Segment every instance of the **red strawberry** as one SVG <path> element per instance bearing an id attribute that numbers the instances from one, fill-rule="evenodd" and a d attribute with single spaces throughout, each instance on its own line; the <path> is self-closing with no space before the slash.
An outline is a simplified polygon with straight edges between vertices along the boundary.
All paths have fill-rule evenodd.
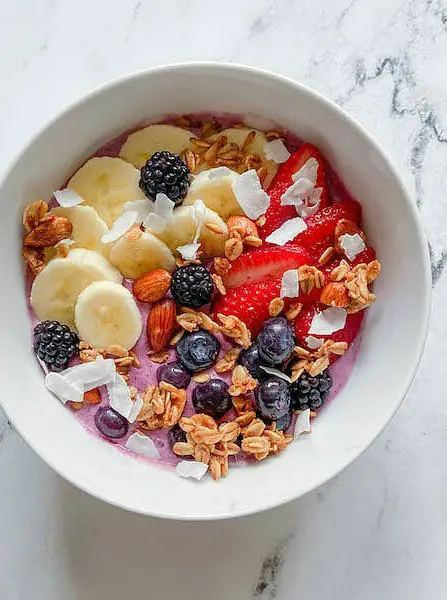
<path id="1" fill-rule="evenodd" d="M 292 176 L 306 163 L 309 158 L 315 158 L 319 164 L 317 175 L 316 187 L 321 187 L 323 191 L 320 198 L 320 207 L 324 207 L 328 205 L 328 198 L 325 167 L 324 161 L 317 148 L 310 144 L 303 144 L 298 150 L 294 152 L 286 162 L 279 169 L 268 190 L 270 198 L 270 206 L 266 214 L 266 222 L 262 229 L 263 239 L 277 229 L 287 220 L 297 216 L 296 210 L 294 206 L 281 206 L 281 197 L 284 193 L 293 183 Z"/>
<path id="2" fill-rule="evenodd" d="M 223 278 L 224 284 L 227 289 L 234 288 L 246 283 L 256 282 L 268 279 L 280 279 L 286 270 L 295 269 L 305 264 L 311 265 L 314 262 L 306 250 L 298 246 L 291 246 L 283 247 L 268 245 L 244 253 L 233 262 L 230 270 Z"/>

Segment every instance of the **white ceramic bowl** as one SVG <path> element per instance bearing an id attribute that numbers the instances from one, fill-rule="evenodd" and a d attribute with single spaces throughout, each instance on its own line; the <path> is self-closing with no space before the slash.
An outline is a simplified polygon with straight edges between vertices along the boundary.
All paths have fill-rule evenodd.
<path id="1" fill-rule="evenodd" d="M 301 496 L 331 478 L 362 453 L 386 425 L 406 393 L 419 362 L 428 326 L 430 298 L 430 272 L 426 242 L 413 204 L 399 176 L 379 146 L 361 126 L 337 106 L 306 87 L 284 78 L 251 68 L 217 64 L 190 64 L 162 67 L 128 76 L 98 89 L 67 109 L 34 138 L 17 160 L 1 184 L 2 230 L 0 245 L 3 261 L 0 309 L 2 381 L 1 404 L 17 430 L 46 463 L 73 484 L 99 498 L 135 512 L 177 519 L 215 519 L 257 512 Z M 210 478 L 199 483 L 178 478 L 172 471 L 134 459 L 85 431 L 67 408 L 45 390 L 42 374 L 32 354 L 20 251 L 21 237 L 21 213 L 25 204 L 40 197 L 48 198 L 75 168 L 101 144 L 142 120 L 155 120 L 167 114 L 205 111 L 247 113 L 273 119 L 302 138 L 318 145 L 351 191 L 363 204 L 365 228 L 382 261 L 383 272 L 375 287 L 379 300 L 368 312 L 360 352 L 347 386 L 316 420 L 313 434 L 293 445 L 281 456 L 249 468 L 231 470 L 229 477 L 216 484 Z"/>

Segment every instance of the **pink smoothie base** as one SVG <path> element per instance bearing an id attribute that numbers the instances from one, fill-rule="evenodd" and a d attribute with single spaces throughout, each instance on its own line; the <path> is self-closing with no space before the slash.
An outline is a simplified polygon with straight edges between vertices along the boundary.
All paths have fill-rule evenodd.
<path id="1" fill-rule="evenodd" d="M 101 387 L 101 404 L 85 404 L 81 410 L 72 410 L 76 418 L 88 432 L 104 440 L 105 443 L 113 443 L 117 449 L 138 459 L 166 468 L 173 469 L 181 459 L 172 453 L 167 437 L 167 430 L 143 431 L 135 423 L 130 425 L 128 433 L 124 438 L 114 441 L 104 438 L 97 429 L 95 423 L 95 415 L 99 407 L 108 404 L 107 390 Z M 136 387 L 141 395 L 148 385 L 157 385 L 156 371 L 161 366 L 150 360 L 148 340 L 145 331 L 147 318 L 151 304 L 137 302 L 143 320 L 143 332 L 134 349 L 141 364 L 141 368 L 131 368 L 129 384 Z M 354 367 L 355 360 L 361 344 L 361 332 L 344 356 L 330 367 L 333 384 L 326 406 L 343 389 Z M 137 430 L 151 438 L 156 446 L 160 456 L 159 460 L 150 459 L 128 450 L 125 446 L 127 439 Z M 230 115 L 212 115 L 208 112 L 194 115 L 185 115 L 194 122 L 191 131 L 195 134 L 199 133 L 201 124 L 214 118 L 224 129 L 235 125 L 243 120 L 240 116 Z M 92 156 L 104 156 L 117 157 L 123 144 L 130 134 L 151 123 L 142 123 L 116 137 L 99 148 Z M 332 168 L 327 163 L 328 185 L 333 202 L 350 199 L 351 196 Z M 274 127 L 282 136 L 289 151 L 293 152 L 303 143 L 292 132 Z M 195 413 L 191 400 L 193 391 L 197 384 L 192 379 L 187 391 L 187 402 L 183 416 L 189 416 Z M 241 466 L 254 461 L 242 455 L 230 458 L 233 466 Z M 220 359 L 233 344 L 221 335 L 217 335 L 221 345 Z M 207 371 L 212 378 L 221 378 L 230 383 L 230 375 L 217 374 L 214 369 Z M 28 300 L 28 310 L 32 328 L 38 323 Z M 26 279 L 26 293 L 29 298 L 33 277 L 28 273 Z M 160 123 L 173 124 L 181 115 L 171 115 Z M 169 351 L 169 362 L 177 360 L 175 350 Z M 231 410 L 222 421 L 231 420 L 237 415 Z M 132 281 L 124 279 L 124 285 L 131 290 Z M 289 431 L 293 431 L 296 418 L 294 415 Z M 50 207 L 57 204 L 54 200 L 50 202 Z M 74 360 L 72 364 L 79 362 Z"/>

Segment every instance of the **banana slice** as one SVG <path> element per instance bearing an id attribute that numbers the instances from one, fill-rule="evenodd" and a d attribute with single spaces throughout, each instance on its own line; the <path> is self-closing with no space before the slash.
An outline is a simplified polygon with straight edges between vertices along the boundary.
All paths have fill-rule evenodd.
<path id="1" fill-rule="evenodd" d="M 78 297 L 75 309 L 75 321 L 80 338 L 93 347 L 107 349 L 114 345 L 118 345 L 128 350 L 132 348 L 140 337 L 142 329 L 142 318 L 132 294 L 125 287 L 118 283 L 110 281 L 97 281 L 85 288 Z"/>
<path id="2" fill-rule="evenodd" d="M 194 210 L 193 206 L 182 206 L 174 210 L 173 217 L 167 228 L 157 235 L 170 249 L 173 252 L 177 253 L 176 247 L 188 244 L 192 242 L 196 231 L 196 223 L 194 217 Z M 207 208 L 206 213 L 198 241 L 201 245 L 202 257 L 209 258 L 207 257 L 219 256 L 224 253 L 225 242 L 228 237 L 228 231 L 225 223 L 217 213 Z"/>
<path id="3" fill-rule="evenodd" d="M 174 154 L 180 154 L 184 150 L 191 147 L 190 138 L 195 136 L 189 131 L 172 125 L 151 125 L 134 133 L 129 136 L 120 151 L 120 157 L 131 163 L 136 167 L 140 169 L 155 152 L 166 150 Z"/>
<path id="4" fill-rule="evenodd" d="M 101 236 L 108 231 L 108 227 L 91 206 L 85 206 L 79 205 L 67 208 L 63 207 L 55 207 L 51 212 L 57 215 L 65 217 L 72 223 L 73 227 L 71 238 L 76 244 L 77 247 L 92 250 L 101 254 L 107 258 L 109 253 L 108 246 L 101 243 Z M 56 253 L 53 247 L 45 249 L 45 257 L 47 262 L 53 258 Z"/>
<path id="5" fill-rule="evenodd" d="M 238 176 L 238 173 L 225 167 L 219 167 L 202 172 L 194 177 L 193 181 L 183 202 L 184 206 L 193 204 L 197 199 L 201 199 L 208 208 L 218 213 L 223 220 L 227 221 L 230 216 L 237 215 L 244 215 L 244 212 L 238 203 L 232 189 L 232 184 Z"/>
<path id="6" fill-rule="evenodd" d="M 85 163 L 71 178 L 67 186 L 79 194 L 85 200 L 85 204 L 92 206 L 106 223 L 109 228 L 123 212 L 125 203 L 142 198 L 143 194 L 139 187 L 140 172 L 128 163 L 118 158 L 104 157 L 94 157 Z"/>
<path id="7" fill-rule="evenodd" d="M 122 279 L 121 274 L 115 269 L 110 264 L 102 255 L 90 250 L 74 248 L 66 258 L 54 258 L 36 277 L 32 285 L 30 299 L 31 305 L 36 315 L 39 320 L 56 320 L 67 325 L 71 328 L 75 328 L 74 312 L 76 303 L 80 292 L 96 280 L 107 280 L 120 283 Z"/>
<path id="8" fill-rule="evenodd" d="M 247 137 L 252 131 L 255 131 L 255 136 L 249 148 L 249 154 L 256 154 L 260 156 L 263 166 L 265 166 L 267 170 L 267 175 L 263 183 L 263 187 L 268 188 L 278 169 L 278 165 L 272 161 L 267 159 L 263 148 L 268 141 L 264 133 L 258 130 L 247 128 L 229 128 L 208 138 L 209 141 L 214 141 L 222 135 L 226 136 L 227 140 L 227 144 L 234 143 L 238 145 L 241 150 Z"/>
<path id="9" fill-rule="evenodd" d="M 121 271 L 126 278 L 135 279 L 146 273 L 155 269 L 164 269 L 171 272 L 175 266 L 175 261 L 171 251 L 163 242 L 151 233 L 146 232 L 142 232 L 138 229 L 132 229 L 112 244 L 109 257 L 112 264 Z"/>

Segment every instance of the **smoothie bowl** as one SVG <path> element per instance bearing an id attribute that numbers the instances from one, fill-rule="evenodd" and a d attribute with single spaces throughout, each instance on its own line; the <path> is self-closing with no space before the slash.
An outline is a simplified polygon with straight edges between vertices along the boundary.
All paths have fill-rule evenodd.
<path id="1" fill-rule="evenodd" d="M 429 271 L 426 247 L 415 212 L 396 173 L 371 138 L 339 109 L 306 88 L 266 73 L 240 67 L 211 65 L 187 65 L 156 69 L 118 81 L 95 92 L 60 116 L 29 145 L 2 184 L 1 199 L 9 204 L 3 242 L 6 248 L 22 249 L 5 266 L 1 318 L 8 335 L 8 365 L 1 402 L 17 429 L 44 460 L 75 485 L 105 500 L 134 511 L 173 518 L 220 518 L 258 511 L 297 497 L 328 479 L 360 454 L 383 428 L 403 398 L 418 363 L 426 333 L 429 304 Z"/>

